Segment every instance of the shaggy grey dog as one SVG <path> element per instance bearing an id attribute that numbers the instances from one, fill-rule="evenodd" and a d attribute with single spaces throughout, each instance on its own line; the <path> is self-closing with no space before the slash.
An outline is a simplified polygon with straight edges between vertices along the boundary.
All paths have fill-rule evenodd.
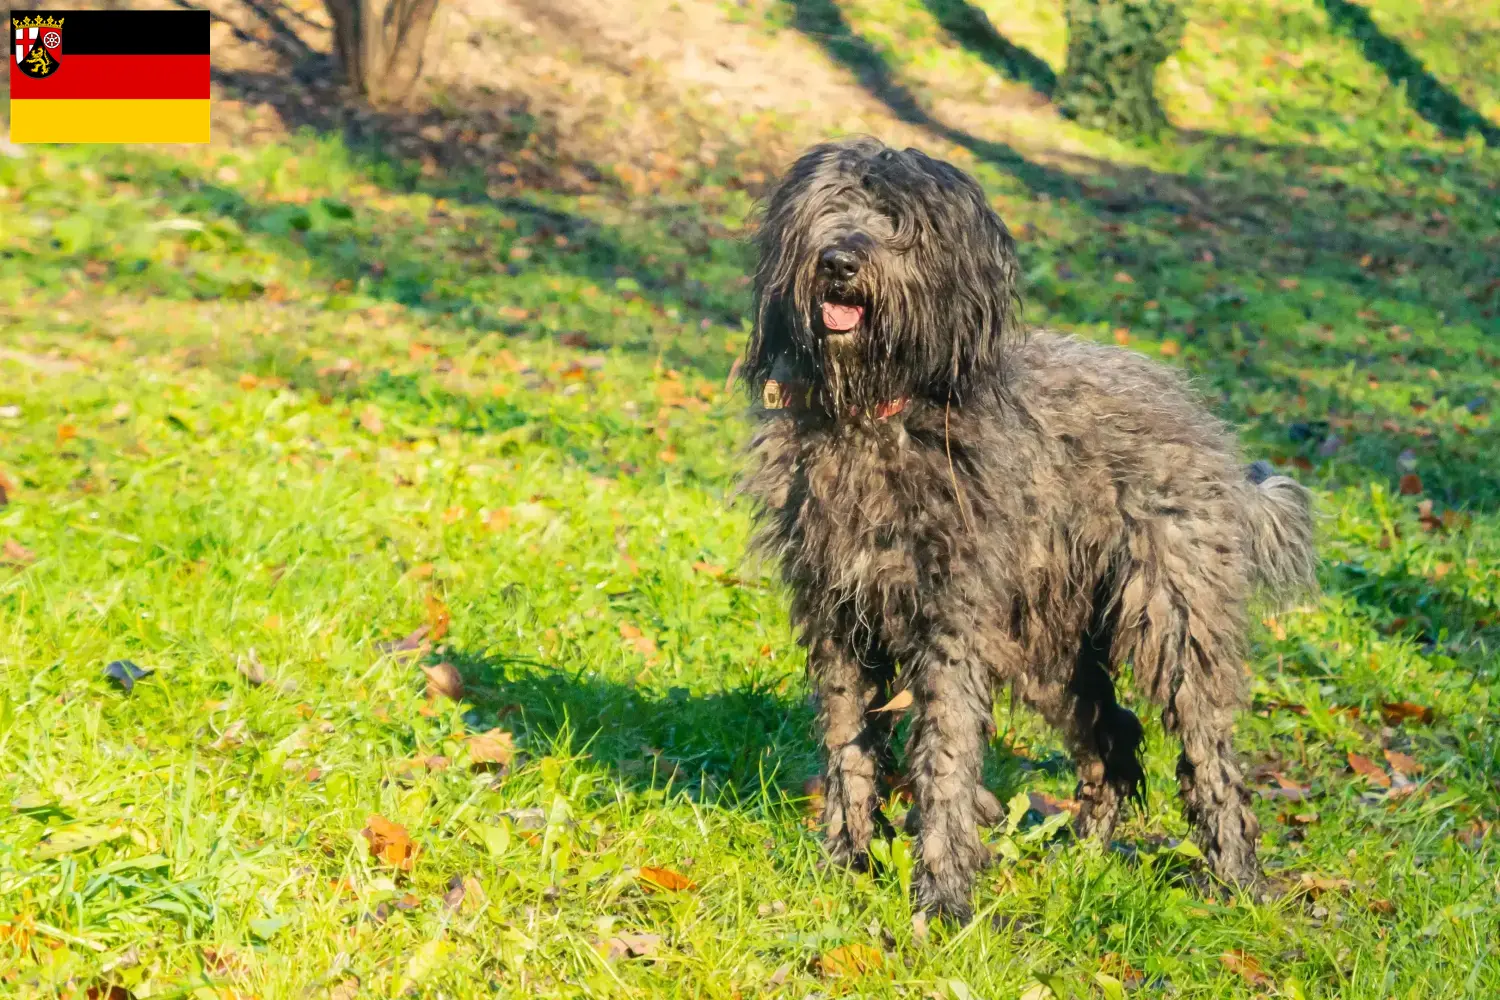
<path id="1" fill-rule="evenodd" d="M 1176 373 L 1137 354 L 1021 327 L 1016 244 L 973 180 L 946 162 L 860 139 L 816 146 L 798 160 L 770 197 L 759 236 L 755 327 L 742 371 L 763 406 L 745 488 L 758 507 L 758 545 L 779 560 L 817 696 L 824 749 L 827 847 L 834 859 L 863 868 L 873 834 L 890 830 L 879 809 L 881 775 L 893 767 L 892 712 L 872 712 L 901 690 L 913 696 L 906 768 L 919 818 L 914 900 L 928 912 L 968 920 L 972 882 L 987 858 L 977 827 L 996 818 L 999 804 L 981 785 L 981 761 L 993 732 L 992 699 L 1004 684 L 1061 731 L 1078 767 L 1079 832 L 1109 840 L 1125 799 L 1141 794 L 1140 722 L 1116 701 L 1113 674 L 1129 662 L 1138 693 L 1161 707 L 1165 727 L 1183 744 L 1178 773 L 1184 803 L 1212 872 L 1227 883 L 1253 887 L 1262 878 L 1255 852 L 1258 828 L 1231 744 L 1234 713 L 1243 700 L 1248 600 L 1258 585 L 1279 593 L 1313 585 L 1311 496 L 1293 480 L 1242 464 L 1230 433 L 1203 408 Z"/>

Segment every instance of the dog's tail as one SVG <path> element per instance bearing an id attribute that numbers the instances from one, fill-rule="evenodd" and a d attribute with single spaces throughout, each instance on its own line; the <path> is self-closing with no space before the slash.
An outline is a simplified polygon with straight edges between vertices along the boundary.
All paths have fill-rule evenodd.
<path id="1" fill-rule="evenodd" d="M 1257 461 L 1246 468 L 1248 484 L 1245 523 L 1246 552 L 1257 581 L 1274 600 L 1290 600 L 1316 591 L 1316 554 L 1313 541 L 1314 527 L 1311 492 L 1294 479 L 1276 474 L 1269 462 Z"/>

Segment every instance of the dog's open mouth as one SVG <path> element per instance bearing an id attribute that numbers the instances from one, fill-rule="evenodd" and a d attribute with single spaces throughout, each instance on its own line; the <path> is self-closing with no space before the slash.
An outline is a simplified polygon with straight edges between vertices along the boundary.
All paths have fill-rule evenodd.
<path id="1" fill-rule="evenodd" d="M 861 324 L 864 314 L 864 309 L 862 305 L 840 303 L 824 300 L 821 305 L 821 322 L 826 331 L 835 334 L 847 334 L 852 332 Z"/>

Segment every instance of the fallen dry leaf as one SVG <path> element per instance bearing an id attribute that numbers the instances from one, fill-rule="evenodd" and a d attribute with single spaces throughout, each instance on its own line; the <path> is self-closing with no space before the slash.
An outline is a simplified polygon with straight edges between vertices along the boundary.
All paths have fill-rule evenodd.
<path id="1" fill-rule="evenodd" d="M 468 738 L 467 745 L 472 766 L 477 770 L 500 770 L 508 767 L 514 758 L 515 750 L 512 734 L 497 728 Z"/>
<path id="2" fill-rule="evenodd" d="M 429 594 L 426 599 L 426 606 L 429 630 L 427 638 L 432 642 L 437 643 L 447 634 L 451 619 L 449 610 L 444 602 L 435 595 Z"/>
<path id="3" fill-rule="evenodd" d="M 0 551 L 0 562 L 20 567 L 28 565 L 34 562 L 36 558 L 34 553 L 13 539 L 7 539 Z"/>
<path id="4" fill-rule="evenodd" d="M 254 648 L 250 648 L 244 656 L 236 658 L 236 670 L 253 686 L 259 687 L 265 684 L 268 678 L 265 669 L 259 661 Z"/>
<path id="5" fill-rule="evenodd" d="M 456 701 L 462 700 L 464 693 L 464 681 L 458 670 L 450 663 L 445 661 L 429 666 L 424 664 L 421 668 L 427 679 L 427 697 L 434 698 L 440 696 Z"/>
<path id="6" fill-rule="evenodd" d="M 1398 488 L 1401 495 L 1417 495 L 1423 492 L 1423 484 L 1420 476 L 1415 473 L 1406 473 L 1400 479 Z"/>
<path id="7" fill-rule="evenodd" d="M 1271 982 L 1271 977 L 1262 971 L 1257 960 L 1243 951 L 1236 949 L 1222 953 L 1219 957 L 1220 962 L 1227 968 L 1238 974 L 1252 985 L 1257 986 L 1265 985 Z"/>
<path id="8" fill-rule="evenodd" d="M 76 426 L 70 423 L 65 422 L 58 426 L 56 434 L 57 446 L 60 447 L 69 441 L 77 437 L 78 432 Z"/>
<path id="9" fill-rule="evenodd" d="M 377 814 L 372 814 L 367 820 L 366 826 L 361 832 L 369 844 L 371 854 L 388 864 L 404 871 L 410 871 L 414 864 L 417 848 L 404 827 Z"/>
<path id="10" fill-rule="evenodd" d="M 703 561 L 699 561 L 694 563 L 692 568 L 697 572 L 704 573 L 708 575 L 716 577 L 721 576 L 725 573 L 725 568 L 720 566 Z"/>
<path id="11" fill-rule="evenodd" d="M 640 629 L 629 623 L 620 623 L 619 631 L 627 646 L 646 657 L 653 657 L 657 651 L 657 646 L 653 639 L 643 634 Z"/>
<path id="12" fill-rule="evenodd" d="M 1423 724 L 1431 724 L 1434 719 L 1434 711 L 1430 708 L 1407 701 L 1381 704 L 1381 713 L 1386 724 L 1394 726 L 1407 721 L 1416 721 Z"/>
<path id="13" fill-rule="evenodd" d="M 1376 898 L 1369 901 L 1369 909 L 1373 912 L 1380 915 L 1391 915 L 1396 911 L 1396 907 L 1392 901 L 1382 898 Z"/>
<path id="14" fill-rule="evenodd" d="M 1389 788 L 1391 784 L 1391 779 L 1382 768 L 1370 759 L 1350 751 L 1347 755 L 1348 764 L 1353 771 L 1369 780 L 1380 787 Z"/>
<path id="15" fill-rule="evenodd" d="M 360 980 L 354 976 L 349 976 L 331 987 L 329 993 L 329 1000 L 357 1000 L 360 994 Z"/>
<path id="16" fill-rule="evenodd" d="M 908 688 L 902 690 L 893 696 L 886 704 L 871 710 L 873 712 L 903 712 L 913 704 L 914 698 L 912 691 Z"/>
<path id="17" fill-rule="evenodd" d="M 1131 340 L 1130 331 L 1126 328 L 1116 328 L 1113 332 L 1113 337 L 1116 343 L 1121 346 L 1128 346 Z"/>
<path id="18" fill-rule="evenodd" d="M 423 625 L 402 639 L 394 641 L 377 643 L 377 650 L 383 654 L 390 655 L 398 655 L 419 652 L 427 647 L 426 638 L 430 630 L 430 626 Z"/>
<path id="19" fill-rule="evenodd" d="M 1303 873 L 1299 881 L 1301 886 L 1311 897 L 1316 898 L 1325 892 L 1341 892 L 1350 889 L 1353 884 L 1349 879 L 1329 878 Z"/>
<path id="20" fill-rule="evenodd" d="M 638 870 L 638 877 L 647 891 L 654 891 L 658 888 L 673 891 L 691 891 L 697 889 L 696 882 L 670 869 L 644 866 Z"/>
<path id="21" fill-rule="evenodd" d="M 819 970 L 824 976 L 846 978 L 856 978 L 882 969 L 884 965 L 884 957 L 881 952 L 872 946 L 855 943 L 835 948 L 823 954 L 818 961 Z"/>
<path id="22" fill-rule="evenodd" d="M 613 936 L 598 946 L 600 952 L 607 961 L 614 961 L 624 958 L 632 958 L 647 957 L 655 953 L 661 943 L 661 935 L 649 934 L 625 933 Z"/>
<path id="23" fill-rule="evenodd" d="M 373 406 L 367 406 L 362 412 L 359 419 L 360 426 L 369 433 L 376 435 L 383 433 L 384 425 L 378 410 Z"/>
<path id="24" fill-rule="evenodd" d="M 1180 352 L 1180 346 L 1178 342 L 1172 339 L 1162 340 L 1160 347 L 1160 352 L 1163 357 L 1176 357 Z"/>
<path id="25" fill-rule="evenodd" d="M 1073 799 L 1057 799 L 1045 792 L 1032 792 L 1028 794 L 1030 802 L 1030 808 L 1045 817 L 1049 817 L 1061 813 L 1076 814 L 1079 809 L 1079 803 Z"/>
<path id="26" fill-rule="evenodd" d="M 1384 756 L 1394 771 L 1406 777 L 1411 777 L 1421 772 L 1425 768 L 1422 764 L 1409 755 L 1399 751 L 1385 750 Z"/>

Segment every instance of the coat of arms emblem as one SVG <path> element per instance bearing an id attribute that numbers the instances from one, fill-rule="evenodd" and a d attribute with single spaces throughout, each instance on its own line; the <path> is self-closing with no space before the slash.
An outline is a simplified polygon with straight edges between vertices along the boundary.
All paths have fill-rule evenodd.
<path id="1" fill-rule="evenodd" d="M 13 16 L 14 42 L 15 57 L 18 67 L 23 74 L 38 79 L 50 76 L 59 69 L 62 44 L 63 18 L 46 15 L 42 16 Z"/>

